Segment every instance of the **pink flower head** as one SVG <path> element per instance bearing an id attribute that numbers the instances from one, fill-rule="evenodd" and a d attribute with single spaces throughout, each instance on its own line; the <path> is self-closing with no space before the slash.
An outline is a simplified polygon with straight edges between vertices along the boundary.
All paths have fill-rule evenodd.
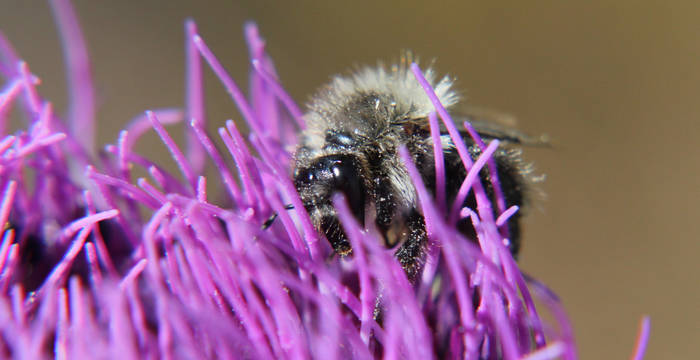
<path id="1" fill-rule="evenodd" d="M 334 200 L 354 251 L 352 258 L 330 257 L 330 247 L 315 230 L 290 178 L 291 152 L 298 132 L 305 128 L 303 113 L 282 87 L 255 24 L 245 26 L 252 67 L 247 95 L 240 89 L 199 35 L 193 22 L 186 22 L 187 102 L 184 111 L 174 109 L 152 110 L 133 120 L 117 137 L 116 143 L 94 152 L 95 106 L 86 45 L 68 0 L 53 0 L 54 10 L 63 40 L 69 79 L 70 110 L 60 117 L 36 89 L 39 80 L 0 33 L 0 192 L 0 224 L 4 224 L 0 255 L 0 356 L 24 359 L 50 358 L 86 359 L 110 357 L 140 358 L 321 359 L 373 358 L 400 359 L 462 358 L 471 359 L 577 359 L 572 330 L 557 298 L 541 284 L 523 275 L 502 241 L 499 226 L 518 209 L 505 209 L 499 196 L 497 219 L 477 175 L 482 168 L 493 170 L 488 161 L 499 142 L 483 144 L 483 155 L 473 164 L 468 155 L 462 160 L 471 170 L 464 191 L 474 191 L 479 209 L 445 209 L 445 199 L 431 199 L 405 149 L 400 152 L 417 190 L 430 237 L 429 254 L 421 278 L 411 284 L 390 250 L 381 247 L 374 232 L 359 227 L 341 196 Z M 232 119 L 224 122 L 213 137 L 207 132 L 202 85 L 202 59 L 214 72 L 236 105 L 250 131 L 246 138 Z M 177 165 L 180 174 L 171 174 L 153 160 L 131 149 L 146 131 L 156 131 Z M 434 131 L 442 120 L 456 144 L 464 146 L 450 117 L 415 63 L 411 68 L 438 110 L 430 119 Z M 444 214 L 471 218 L 479 235 L 475 243 L 464 238 Z M 177 144 L 168 133 L 167 125 L 187 120 L 186 145 Z M 25 121 L 20 129 L 9 129 L 10 109 L 18 109 Z M 550 313 L 555 323 L 547 324 L 539 317 L 534 298 Z M 207 188 L 220 188 L 216 204 L 210 202 Z M 261 227 L 273 213 L 279 216 L 269 229 Z M 438 184 L 445 182 L 441 164 L 436 163 Z M 149 178 L 134 178 L 134 168 L 144 170 Z M 217 169 L 214 177 L 203 175 L 207 165 Z M 375 318 L 378 300 L 381 304 L 381 321 Z"/>

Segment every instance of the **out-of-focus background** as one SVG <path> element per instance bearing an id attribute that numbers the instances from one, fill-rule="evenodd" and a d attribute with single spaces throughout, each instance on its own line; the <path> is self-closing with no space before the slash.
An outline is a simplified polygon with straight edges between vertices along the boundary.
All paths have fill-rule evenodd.
<path id="1" fill-rule="evenodd" d="M 647 359 L 695 359 L 700 351 L 700 266 L 696 263 L 700 252 L 700 51 L 700 2 L 610 1 L 567 2 L 555 1 L 444 2 L 432 5 L 367 1 L 327 2 L 276 2 L 268 0 L 103 2 L 76 0 L 75 4 L 87 38 L 99 96 L 99 143 L 113 142 L 127 120 L 147 109 L 182 106 L 184 97 L 183 20 L 192 16 L 198 23 L 201 34 L 237 80 L 246 85 L 248 67 L 242 27 L 246 19 L 258 22 L 285 86 L 297 101 L 302 102 L 334 73 L 343 72 L 355 65 L 397 58 L 400 49 L 412 49 L 425 59 L 435 58 L 438 71 L 455 75 L 469 103 L 517 115 L 520 128 L 532 134 L 548 133 L 554 141 L 553 149 L 528 149 L 525 154 L 548 179 L 542 186 L 548 198 L 535 204 L 526 220 L 521 267 L 556 291 L 571 316 L 583 359 L 626 359 L 632 351 L 641 315 L 649 314 L 653 323 Z M 55 101 L 58 111 L 66 111 L 65 81 L 60 46 L 48 3 L 40 0 L 7 0 L 0 2 L 0 28 L 43 81 L 42 92 Z M 218 126 L 226 119 L 239 117 L 223 89 L 209 73 L 207 88 L 210 126 Z M 140 150 L 166 156 L 166 151 L 154 138 Z"/>

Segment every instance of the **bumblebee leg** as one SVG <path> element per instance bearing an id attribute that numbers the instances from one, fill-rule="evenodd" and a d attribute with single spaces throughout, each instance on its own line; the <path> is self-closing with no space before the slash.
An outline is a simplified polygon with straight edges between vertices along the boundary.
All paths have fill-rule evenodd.
<path id="1" fill-rule="evenodd" d="M 390 181 L 385 173 L 381 172 L 374 175 L 373 186 L 373 196 L 375 207 L 375 224 L 384 237 L 384 244 L 387 248 L 391 248 L 396 244 L 392 244 L 387 239 L 387 233 L 391 226 L 396 210 L 395 196 Z"/>
<path id="2" fill-rule="evenodd" d="M 332 247 L 335 253 L 341 256 L 351 255 L 352 249 L 345 233 L 336 216 L 324 216 L 321 221 L 320 227 L 326 236 Z"/>
<path id="3" fill-rule="evenodd" d="M 414 208 L 407 218 L 406 225 L 408 232 L 406 239 L 397 251 L 396 256 L 406 273 L 409 280 L 413 282 L 421 269 L 424 259 L 425 253 L 425 249 L 427 242 L 427 234 L 425 228 L 424 217 Z"/>

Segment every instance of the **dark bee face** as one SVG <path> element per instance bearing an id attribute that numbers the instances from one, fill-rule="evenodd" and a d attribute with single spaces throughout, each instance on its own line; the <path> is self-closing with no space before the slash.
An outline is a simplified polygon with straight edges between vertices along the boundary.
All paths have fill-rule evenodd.
<path id="1" fill-rule="evenodd" d="M 349 246 L 336 217 L 331 203 L 332 195 L 339 192 L 344 194 L 355 217 L 362 223 L 364 218 L 365 200 L 366 192 L 360 167 L 356 158 L 351 155 L 336 154 L 319 157 L 312 161 L 308 166 L 295 169 L 295 185 L 300 194 L 306 208 L 316 220 L 317 225 L 327 236 L 336 250 L 342 253 L 348 253 L 350 250 Z"/>

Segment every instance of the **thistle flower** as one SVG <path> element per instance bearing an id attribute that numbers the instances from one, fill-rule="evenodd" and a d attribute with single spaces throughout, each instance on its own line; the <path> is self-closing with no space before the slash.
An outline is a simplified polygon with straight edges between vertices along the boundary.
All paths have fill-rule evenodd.
<path id="1" fill-rule="evenodd" d="M 245 96 L 198 34 L 194 22 L 186 22 L 188 93 L 184 112 L 174 109 L 149 111 L 137 118 L 97 155 L 93 152 L 96 121 L 86 46 L 68 0 L 53 0 L 54 10 L 64 43 L 70 87 L 70 111 L 64 119 L 54 113 L 50 102 L 35 89 L 39 81 L 0 33 L 0 129 L 3 133 L 0 143 L 0 223 L 4 225 L 0 254 L 0 356 L 26 359 L 49 358 L 292 358 L 361 358 L 576 359 L 573 331 L 556 297 L 541 284 L 523 275 L 503 244 L 497 227 L 518 209 L 503 209 L 495 220 L 490 207 L 458 210 L 460 216 L 471 217 L 478 234 L 478 244 L 465 240 L 444 218 L 445 211 L 431 199 L 405 149 L 400 152 L 417 189 L 431 242 L 425 268 L 416 284 L 410 283 L 390 251 L 379 246 L 375 234 L 358 226 L 341 196 L 334 200 L 354 251 L 353 258 L 329 258 L 330 248 L 313 228 L 289 176 L 291 155 L 287 149 L 295 143 L 297 130 L 304 128 L 303 114 L 278 82 L 275 70 L 254 24 L 245 26 L 252 66 L 249 95 Z M 209 65 L 228 92 L 251 131 L 246 139 L 233 120 L 226 121 L 213 138 L 207 133 L 202 88 L 202 59 Z M 180 174 L 171 174 L 157 163 L 131 150 L 142 134 L 153 129 L 176 161 Z M 416 64 L 412 69 L 439 112 L 429 118 L 434 130 L 441 119 L 452 133 L 456 128 Z M 467 159 L 473 184 L 499 143 L 493 140 L 474 164 Z M 187 144 L 183 148 L 170 137 L 165 125 L 187 120 Z M 14 106 L 24 117 L 23 128 L 9 132 L 8 116 Z M 207 190 L 220 183 L 224 202 L 210 203 Z M 545 324 L 538 314 L 534 298 L 553 316 L 554 324 Z M 279 216 L 270 228 L 260 228 L 273 213 Z M 134 178 L 135 167 L 146 171 L 150 178 Z M 378 297 L 383 310 L 380 322 L 374 315 Z M 214 166 L 217 176 L 205 177 L 205 166 Z M 482 200 L 487 198 L 479 186 L 469 186 Z M 645 341 L 640 341 L 637 359 L 642 357 Z M 649 334 L 646 322 L 641 339 Z"/>

